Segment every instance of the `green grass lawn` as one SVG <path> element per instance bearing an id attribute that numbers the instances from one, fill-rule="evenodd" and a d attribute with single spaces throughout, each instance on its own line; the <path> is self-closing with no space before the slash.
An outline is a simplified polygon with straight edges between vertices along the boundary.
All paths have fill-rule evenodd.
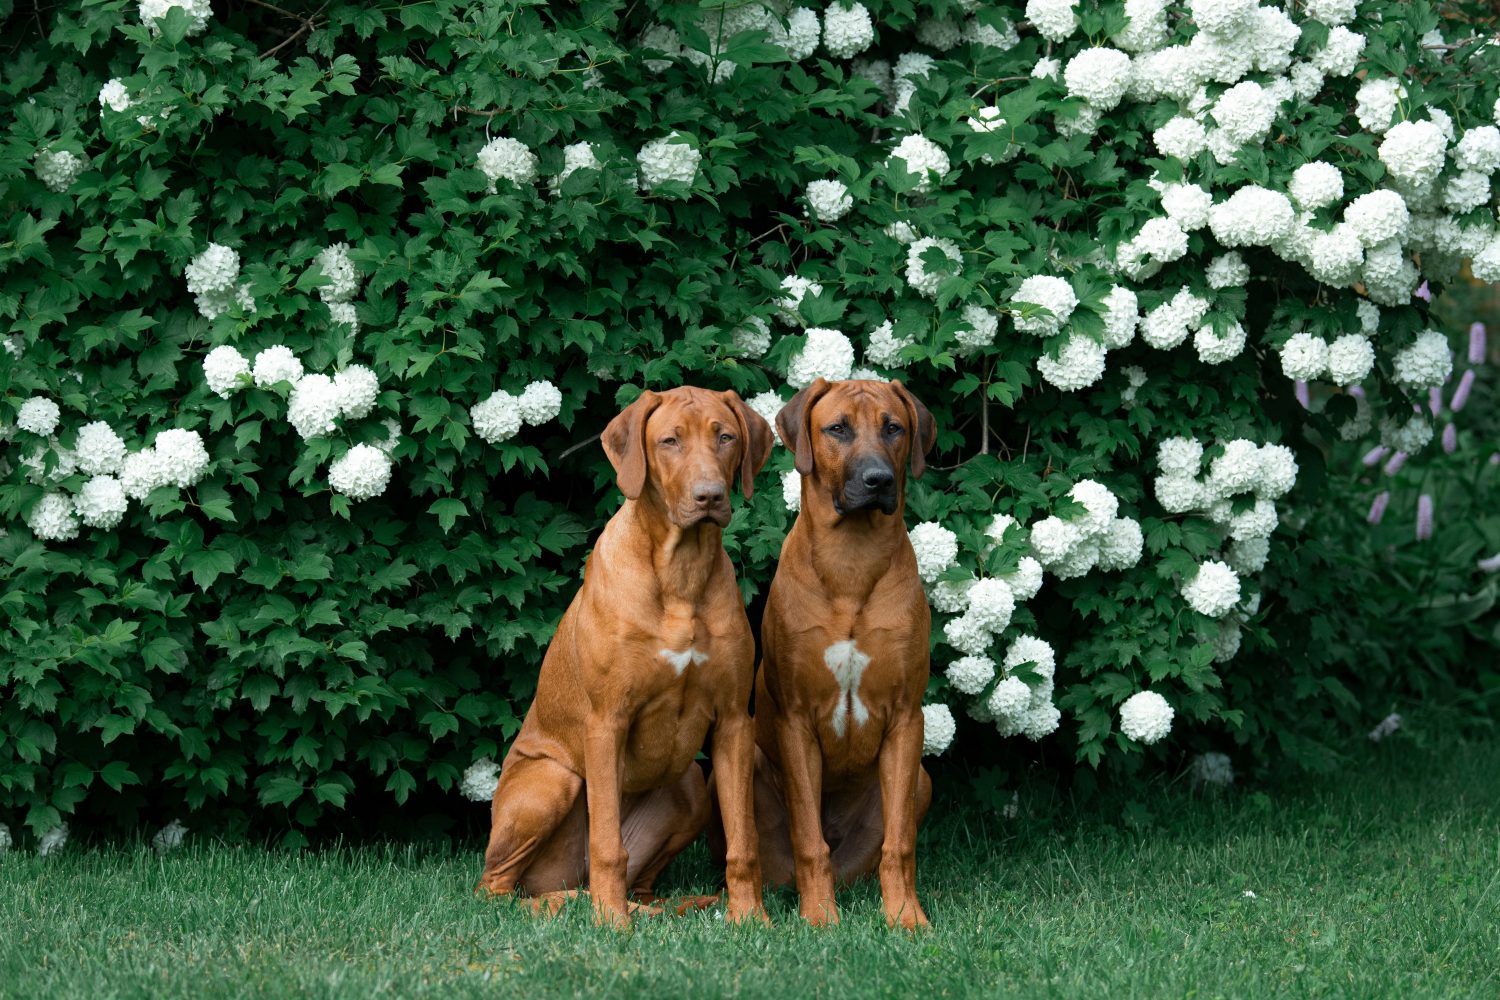
<path id="1" fill-rule="evenodd" d="M 919 885 L 934 929 L 917 937 L 886 931 L 873 885 L 844 891 L 844 925 L 817 932 L 800 925 L 790 893 L 771 893 L 772 928 L 729 928 L 712 912 L 642 921 L 627 935 L 593 928 L 584 902 L 548 922 L 469 894 L 478 871 L 479 843 L 454 852 L 398 847 L 331 850 L 298 855 L 195 841 L 164 859 L 145 849 L 79 849 L 49 859 L 14 851 L 0 859 L 0 995 L 24 997 L 384 996 L 579 995 L 834 997 L 1038 996 L 1123 997 L 1312 996 L 1500 996 L 1500 744 L 1461 744 L 1427 754 L 1400 739 L 1368 750 L 1340 777 L 1198 797 L 1181 785 L 1158 790 L 1144 805 L 1155 818 L 1142 827 L 1139 808 L 1047 809 L 1045 818 L 1019 817 L 933 815 L 919 852 Z M 703 890 L 715 881 L 704 851 L 695 847 L 667 873 L 665 889 Z"/>

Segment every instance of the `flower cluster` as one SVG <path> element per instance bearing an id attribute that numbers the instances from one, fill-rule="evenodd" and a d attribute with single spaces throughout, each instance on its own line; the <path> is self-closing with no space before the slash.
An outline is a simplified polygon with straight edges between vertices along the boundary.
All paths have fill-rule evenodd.
<path id="1" fill-rule="evenodd" d="M 240 261 L 238 253 L 229 247 L 216 243 L 210 243 L 207 248 L 192 260 L 184 271 L 188 289 L 194 296 L 198 310 L 204 318 L 212 320 L 227 312 L 237 304 L 244 312 L 255 312 L 255 305 L 248 282 L 240 283 Z"/>
<path id="2" fill-rule="evenodd" d="M 37 154 L 35 164 L 37 176 L 47 188 L 57 193 L 65 192 L 88 167 L 88 159 L 67 150 L 45 150 Z"/>
<path id="3" fill-rule="evenodd" d="M 529 383 L 518 396 L 499 389 L 470 409 L 471 422 L 480 438 L 490 444 L 498 444 L 515 435 L 523 424 L 539 425 L 556 418 L 561 411 L 562 393 L 550 382 L 543 380 Z"/>
<path id="4" fill-rule="evenodd" d="M 489 803 L 492 799 L 499 780 L 500 766 L 488 757 L 483 757 L 473 763 L 465 770 L 459 785 L 459 790 L 464 797 L 472 801 Z"/>

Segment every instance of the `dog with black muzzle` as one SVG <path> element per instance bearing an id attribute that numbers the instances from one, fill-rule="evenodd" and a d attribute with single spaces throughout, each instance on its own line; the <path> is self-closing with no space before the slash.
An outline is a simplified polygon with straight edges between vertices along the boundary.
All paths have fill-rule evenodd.
<path id="1" fill-rule="evenodd" d="M 936 435 L 931 413 L 899 382 L 818 380 L 798 393 L 777 416 L 777 427 L 801 474 L 801 511 L 785 541 L 763 618 L 761 663 L 754 707 L 757 746 L 754 805 L 762 872 L 773 883 L 797 882 L 801 915 L 814 925 L 838 922 L 834 886 L 879 870 L 886 921 L 909 929 L 928 924 L 915 886 L 915 837 L 931 798 L 931 783 L 920 763 L 923 741 L 922 701 L 929 675 L 930 613 L 903 518 L 907 470 L 920 477 Z"/>

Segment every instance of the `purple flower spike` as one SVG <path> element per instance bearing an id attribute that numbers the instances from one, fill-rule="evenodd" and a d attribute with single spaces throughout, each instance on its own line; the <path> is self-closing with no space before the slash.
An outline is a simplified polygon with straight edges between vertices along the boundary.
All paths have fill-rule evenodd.
<path id="1" fill-rule="evenodd" d="M 1442 407 L 1441 387 L 1434 386 L 1429 389 L 1429 411 L 1433 416 L 1437 416 Z"/>
<path id="2" fill-rule="evenodd" d="M 1365 398 L 1365 392 L 1361 385 L 1352 385 L 1346 390 L 1349 395 L 1354 398 L 1359 399 Z"/>
<path id="3" fill-rule="evenodd" d="M 1407 453 L 1403 451 L 1397 451 L 1391 455 L 1383 468 L 1383 472 L 1388 476 L 1395 476 L 1401 469 L 1409 457 Z"/>
<path id="4" fill-rule="evenodd" d="M 1450 410 L 1454 413 L 1461 412 L 1466 405 L 1471 389 L 1476 379 L 1475 370 L 1467 369 L 1462 376 L 1449 404 Z"/>
<path id="5" fill-rule="evenodd" d="M 1430 303 L 1432 299 L 1432 294 L 1428 282 L 1424 280 L 1415 292 L 1414 295 L 1419 298 Z"/>
<path id="6" fill-rule="evenodd" d="M 1479 560 L 1477 564 L 1479 569 L 1487 573 L 1493 573 L 1500 572 L 1500 552 L 1488 558 Z"/>
<path id="7" fill-rule="evenodd" d="M 1297 380 L 1294 384 L 1294 396 L 1304 409 L 1310 409 L 1310 401 L 1308 385 L 1305 381 Z"/>
<path id="8" fill-rule="evenodd" d="M 1383 491 L 1374 498 L 1367 517 L 1368 523 L 1372 525 L 1380 524 L 1390 499 L 1390 491 Z"/>
<path id="9" fill-rule="evenodd" d="M 1471 325 L 1469 332 L 1468 361 L 1472 365 L 1484 364 L 1486 352 L 1486 327 L 1484 323 L 1476 322 Z"/>
<path id="10" fill-rule="evenodd" d="M 1421 494 L 1418 499 L 1416 521 L 1416 540 L 1423 541 L 1430 539 L 1433 531 L 1433 503 L 1430 494 Z"/>
<path id="11" fill-rule="evenodd" d="M 1456 451 L 1457 445 L 1457 436 L 1456 425 L 1449 423 L 1444 429 L 1441 439 L 1443 451 L 1447 454 L 1452 454 Z"/>
<path id="12" fill-rule="evenodd" d="M 1378 445 L 1370 450 L 1362 459 L 1363 466 L 1372 467 L 1381 461 L 1385 456 L 1389 449 L 1383 445 Z"/>

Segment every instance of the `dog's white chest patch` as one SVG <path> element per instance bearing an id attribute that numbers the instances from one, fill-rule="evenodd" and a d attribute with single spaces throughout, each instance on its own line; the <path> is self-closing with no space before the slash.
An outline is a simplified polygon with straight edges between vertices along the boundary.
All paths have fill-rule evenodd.
<path id="1" fill-rule="evenodd" d="M 853 640 L 846 640 L 831 645 L 824 653 L 825 663 L 839 686 L 840 694 L 830 721 L 834 732 L 840 736 L 844 735 L 848 717 L 852 716 L 856 725 L 862 725 L 868 718 L 868 710 L 859 695 L 858 690 L 863 673 L 870 662 L 870 657 L 858 649 Z"/>
<path id="2" fill-rule="evenodd" d="M 705 663 L 709 658 L 707 653 L 690 647 L 682 652 L 664 648 L 660 650 L 659 655 L 671 665 L 677 674 L 681 675 L 690 663 L 697 664 Z"/>

